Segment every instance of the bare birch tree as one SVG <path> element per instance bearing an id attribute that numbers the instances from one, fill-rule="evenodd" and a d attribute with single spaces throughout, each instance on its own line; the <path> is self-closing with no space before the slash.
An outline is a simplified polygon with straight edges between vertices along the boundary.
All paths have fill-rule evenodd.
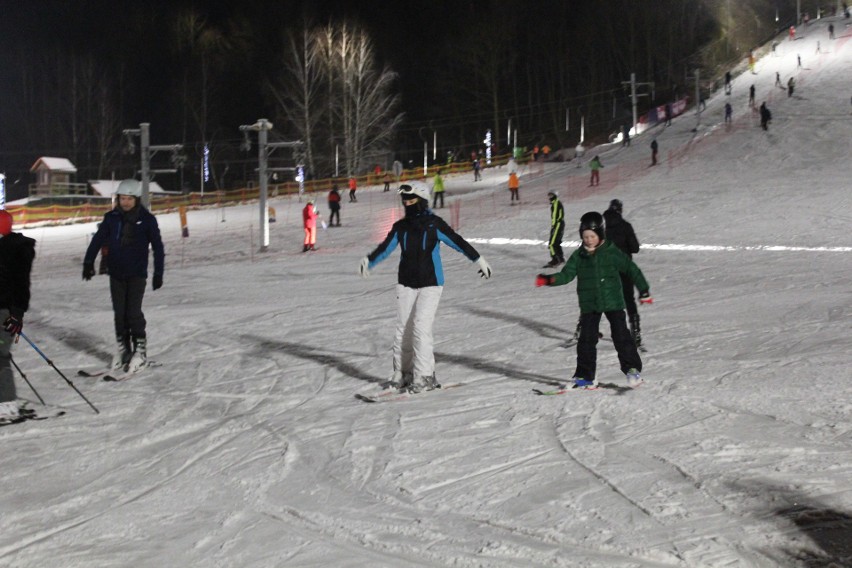
<path id="1" fill-rule="evenodd" d="M 289 47 L 285 52 L 282 78 L 272 84 L 274 97 L 282 116 L 288 120 L 294 132 L 303 137 L 308 145 L 310 167 L 316 173 L 323 165 L 330 169 L 339 144 L 342 150 L 343 174 L 352 175 L 364 171 L 370 158 L 388 150 L 394 134 L 402 119 L 402 114 L 398 113 L 399 96 L 393 92 L 397 75 L 388 67 L 378 68 L 372 44 L 366 32 L 352 24 L 330 25 L 309 32 L 305 29 L 290 35 Z M 327 140 L 329 145 L 322 144 L 321 139 Z"/>
<path id="2" fill-rule="evenodd" d="M 334 57 L 330 62 L 330 67 L 335 70 L 338 81 L 336 91 L 340 92 L 340 103 L 336 108 L 344 139 L 344 162 L 347 175 L 353 175 L 365 169 L 368 157 L 386 149 L 402 119 L 402 113 L 396 113 L 400 97 L 391 90 L 398 75 L 388 67 L 379 69 L 375 60 L 372 43 L 366 32 L 354 26 L 343 25 L 336 34 Z"/>
<path id="3" fill-rule="evenodd" d="M 283 56 L 283 73 L 276 75 L 276 79 L 269 82 L 269 89 L 281 113 L 295 133 L 305 144 L 305 157 L 308 171 L 316 173 L 318 164 L 315 159 L 315 147 L 319 142 L 318 135 L 321 120 L 326 113 L 321 98 L 325 85 L 323 81 L 324 68 L 322 63 L 323 49 L 323 36 L 316 34 L 312 34 L 306 25 L 299 30 L 290 32 L 287 36 L 287 44 Z"/>

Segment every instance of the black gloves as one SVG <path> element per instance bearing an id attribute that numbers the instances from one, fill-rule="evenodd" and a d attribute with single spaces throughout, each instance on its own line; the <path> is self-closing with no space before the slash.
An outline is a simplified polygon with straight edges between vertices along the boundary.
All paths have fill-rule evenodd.
<path id="1" fill-rule="evenodd" d="M 10 315 L 4 322 L 4 329 L 13 336 L 21 333 L 23 324 L 23 316 Z"/>
<path id="2" fill-rule="evenodd" d="M 161 288 L 163 284 L 163 276 L 160 274 L 154 274 L 152 284 L 153 290 L 157 290 Z"/>
<path id="3" fill-rule="evenodd" d="M 93 263 L 84 263 L 83 268 L 82 276 L 83 280 L 89 281 L 96 274 L 95 269 Z"/>

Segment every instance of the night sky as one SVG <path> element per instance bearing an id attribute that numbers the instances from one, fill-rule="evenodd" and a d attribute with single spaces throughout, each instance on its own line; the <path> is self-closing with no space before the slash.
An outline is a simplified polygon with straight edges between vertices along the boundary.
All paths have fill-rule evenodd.
<path id="1" fill-rule="evenodd" d="M 226 28 L 233 21 L 245 22 L 268 49 L 260 49 L 250 55 L 251 61 L 242 74 L 230 78 L 227 83 L 239 93 L 226 108 L 234 122 L 243 123 L 263 116 L 265 103 L 256 85 L 275 67 L 276 50 L 284 30 L 305 17 L 316 23 L 353 19 L 369 30 L 379 59 L 401 75 L 399 85 L 404 97 L 404 111 L 416 121 L 430 80 L 430 74 L 439 63 L 430 57 L 429 45 L 448 41 L 447 20 L 458 20 L 477 12 L 477 3 L 467 0 L 455 1 L 433 0 L 416 4 L 370 0 L 310 0 L 305 2 L 260 0 L 218 1 L 171 0 L 167 2 L 145 2 L 122 0 L 34 0 L 30 2 L 2 0 L 3 34 L 0 38 L 0 51 L 11 53 L 20 48 L 33 49 L 48 46 L 89 53 L 116 64 L 120 60 L 144 78 L 139 96 L 130 101 L 131 124 L 147 120 L 157 127 L 162 101 L 156 100 L 177 74 L 164 28 L 182 8 L 191 7 L 207 18 L 209 24 Z M 0 69 L 2 81 L 11 80 Z"/>

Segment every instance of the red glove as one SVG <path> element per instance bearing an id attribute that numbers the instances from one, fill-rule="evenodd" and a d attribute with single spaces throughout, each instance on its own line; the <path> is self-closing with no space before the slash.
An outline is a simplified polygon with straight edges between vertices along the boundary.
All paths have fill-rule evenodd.
<path id="1" fill-rule="evenodd" d="M 653 299 L 650 295 L 649 291 L 643 291 L 645 292 L 641 292 L 639 296 L 640 304 L 651 304 L 653 303 Z"/>
<path id="2" fill-rule="evenodd" d="M 536 276 L 535 285 L 536 287 L 547 286 L 552 284 L 554 280 L 554 277 L 545 275 L 544 274 L 540 274 Z"/>

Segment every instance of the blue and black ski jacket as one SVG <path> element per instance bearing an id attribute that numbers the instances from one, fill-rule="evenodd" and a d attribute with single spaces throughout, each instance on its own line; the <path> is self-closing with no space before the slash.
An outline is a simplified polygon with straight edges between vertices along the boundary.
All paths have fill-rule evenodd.
<path id="1" fill-rule="evenodd" d="M 388 257 L 398 245 L 401 251 L 398 275 L 398 283 L 411 288 L 421 288 L 431 286 L 444 286 L 444 277 L 440 255 L 440 242 L 465 255 L 470 261 L 477 261 L 481 255 L 443 220 L 427 209 L 419 215 L 412 217 L 406 217 L 396 222 L 382 243 L 368 255 L 370 269 Z"/>

